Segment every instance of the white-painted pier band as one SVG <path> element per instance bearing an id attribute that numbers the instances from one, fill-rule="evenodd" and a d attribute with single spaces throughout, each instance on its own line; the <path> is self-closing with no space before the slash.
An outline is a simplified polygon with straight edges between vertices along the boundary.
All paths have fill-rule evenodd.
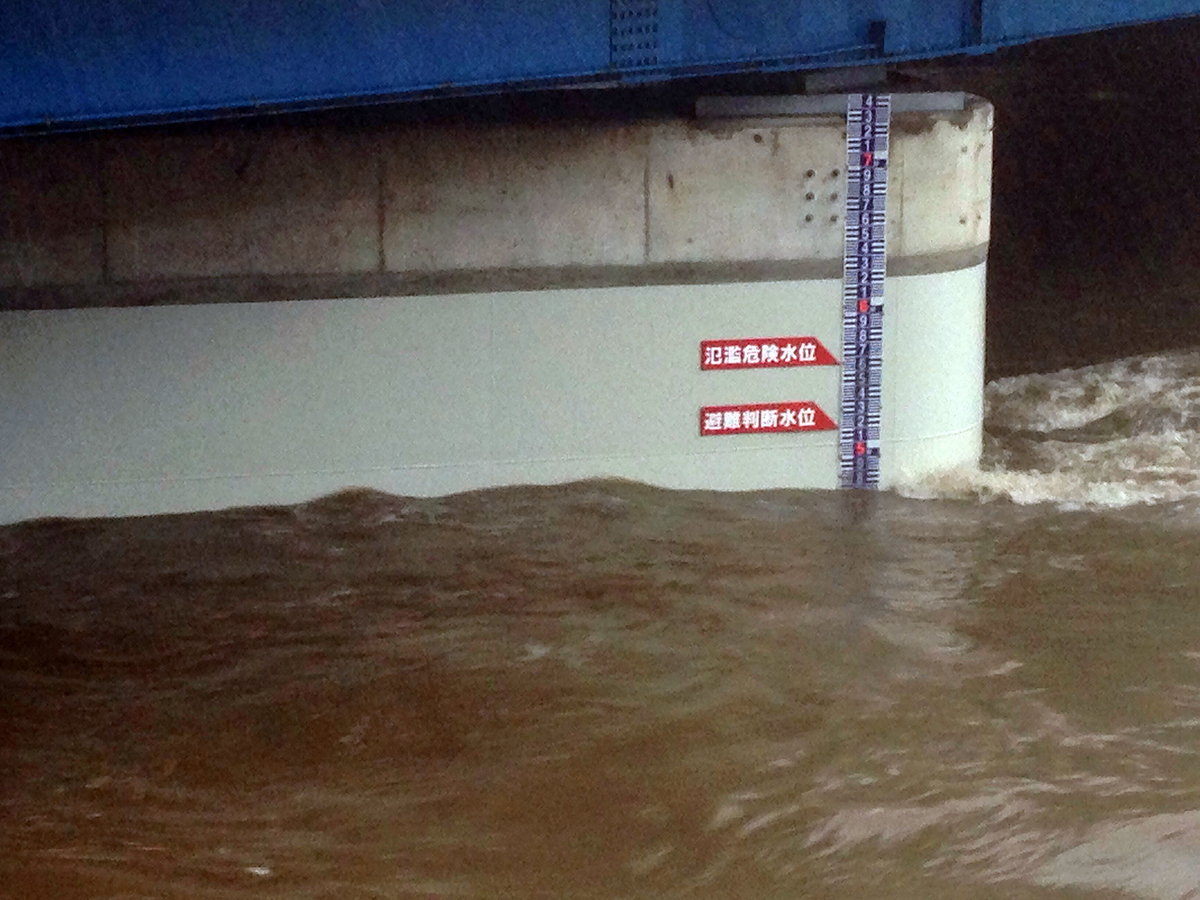
<path id="1" fill-rule="evenodd" d="M 124 515 L 293 502 L 354 485 L 428 496 L 495 485 L 620 476 L 678 489 L 836 488 L 839 436 L 827 430 L 701 435 L 701 408 L 811 402 L 838 419 L 840 365 L 701 369 L 700 344 L 777 335 L 812 336 L 841 359 L 845 114 L 795 105 L 776 114 L 628 125 L 425 126 L 342 136 L 316 131 L 120 136 L 71 145 L 89 164 L 40 144 L 0 145 L 0 154 L 27 155 L 32 165 L 5 167 L 0 192 L 13 200 L 0 234 L 0 522 L 52 515 Z M 893 95 L 880 484 L 978 460 L 982 431 L 983 305 L 990 185 L 992 108 L 962 95 L 908 109 Z"/>

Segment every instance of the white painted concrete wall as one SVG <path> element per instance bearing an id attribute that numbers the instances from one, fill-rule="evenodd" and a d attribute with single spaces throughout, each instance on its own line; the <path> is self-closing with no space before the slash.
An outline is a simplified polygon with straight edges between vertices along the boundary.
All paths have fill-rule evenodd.
<path id="1" fill-rule="evenodd" d="M 839 366 L 776 370 L 700 371 L 698 342 L 716 336 L 812 335 L 838 348 L 840 283 L 834 279 L 790 282 L 649 287 L 123 309 L 12 312 L 0 317 L 4 490 L 0 516 L 6 521 L 41 515 L 119 515 L 298 501 L 354 484 L 405 494 L 432 495 L 494 485 L 607 476 L 628 477 L 674 488 L 749 489 L 778 486 L 836 487 L 837 432 L 699 437 L 698 412 L 702 405 L 813 399 L 835 417 Z M 980 316 L 945 316 L 946 295 L 977 298 L 982 292 L 983 266 L 958 272 L 893 278 L 885 338 L 891 351 L 885 370 L 883 480 L 977 460 L 982 425 Z"/>
<path id="2" fill-rule="evenodd" d="M 122 285 L 248 275 L 396 272 L 519 271 L 552 284 L 566 269 L 583 268 L 612 286 L 431 293 L 409 296 L 0 312 L 0 523 L 44 515 L 124 515 L 297 501 L 356 484 L 403 494 L 431 495 L 493 485 L 617 476 L 678 488 L 836 487 L 837 432 L 699 436 L 700 406 L 810 399 L 838 419 L 839 366 L 712 373 L 698 368 L 701 339 L 813 334 L 841 358 L 840 273 L 844 122 L 817 115 L 792 120 L 667 123 L 599 129 L 445 129 L 364 137 L 324 150 L 307 142 L 260 147 L 141 137 L 85 172 L 107 184 L 99 249 L 30 202 L 0 233 L 0 278 L 28 287 L 106 281 L 119 299 Z M 991 137 L 991 107 L 900 120 L 893 142 L 883 400 L 882 483 L 978 460 L 982 430 L 983 300 Z M 71 178 L 72 165 L 50 153 L 46 178 Z M 785 276 L 763 274 L 779 262 L 794 268 Z"/>

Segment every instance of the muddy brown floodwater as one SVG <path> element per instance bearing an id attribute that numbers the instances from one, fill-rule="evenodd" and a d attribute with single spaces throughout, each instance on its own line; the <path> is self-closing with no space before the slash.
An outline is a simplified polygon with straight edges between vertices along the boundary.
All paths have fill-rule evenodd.
<path id="1" fill-rule="evenodd" d="M 617 481 L 506 489 L 425 501 L 355 491 L 297 506 L 139 519 L 35 522 L 0 528 L 0 897 L 22 900 L 379 900 L 383 898 L 720 898 L 724 900 L 1034 900 L 1186 900 L 1200 897 L 1200 304 L 1200 194 L 1187 177 L 1200 163 L 1193 70 L 1161 61 L 1192 58 L 1200 26 L 1172 25 L 1047 43 L 979 63 L 913 67 L 928 87 L 968 87 L 997 101 L 996 175 L 989 297 L 987 438 L 983 471 L 948 475 L 875 496 L 787 492 L 732 495 L 670 492 Z"/>
<path id="2" fill-rule="evenodd" d="M 356 491 L 298 506 L 139 519 L 35 522 L 0 529 L 0 896 L 19 898 L 448 898 L 455 897 L 936 898 L 1194 897 L 1200 875 L 1200 491 L 1180 454 L 1197 445 L 1187 396 L 1200 396 L 1200 355 L 1180 354 L 992 384 L 988 470 L 873 497 L 818 492 L 678 493 L 615 481 L 497 490 L 426 501 Z"/>

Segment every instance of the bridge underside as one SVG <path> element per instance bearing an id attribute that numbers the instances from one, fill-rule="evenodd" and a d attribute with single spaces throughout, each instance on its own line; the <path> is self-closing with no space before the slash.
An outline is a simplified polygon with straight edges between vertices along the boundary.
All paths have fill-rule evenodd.
<path id="1" fill-rule="evenodd" d="M 1045 3 L 1040 0 L 846 0 L 840 3 L 780 3 L 775 0 L 608 0 L 406 3 L 297 3 L 280 0 L 158 0 L 7 0 L 0 13 L 0 132 L 38 131 L 402 101 L 427 97 L 547 88 L 629 85 L 732 73 L 794 71 L 880 64 L 959 53 L 977 53 L 1046 36 L 1200 13 L 1198 0 L 1114 0 L 1104 3 Z"/>

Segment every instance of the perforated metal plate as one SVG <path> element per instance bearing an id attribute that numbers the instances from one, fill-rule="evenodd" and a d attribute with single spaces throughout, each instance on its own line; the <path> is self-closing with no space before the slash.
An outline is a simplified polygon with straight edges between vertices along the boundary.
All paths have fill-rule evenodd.
<path id="1" fill-rule="evenodd" d="M 610 66 L 621 69 L 653 66 L 658 64 L 658 0 L 610 0 Z"/>

